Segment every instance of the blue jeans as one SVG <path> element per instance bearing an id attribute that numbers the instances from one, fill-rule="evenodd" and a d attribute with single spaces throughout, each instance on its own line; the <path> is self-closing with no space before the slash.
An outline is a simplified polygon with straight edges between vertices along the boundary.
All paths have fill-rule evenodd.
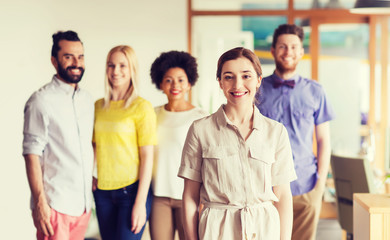
<path id="1" fill-rule="evenodd" d="M 93 193 L 96 205 L 96 212 L 101 236 L 103 240 L 140 240 L 142 236 L 145 226 L 145 224 L 142 229 L 138 234 L 134 234 L 131 230 L 131 220 L 132 210 L 138 190 L 138 181 L 124 188 L 113 190 L 100 190 L 98 189 Z M 149 218 L 152 202 L 152 196 L 151 189 L 149 189 L 146 205 L 147 215 L 147 219 Z"/>

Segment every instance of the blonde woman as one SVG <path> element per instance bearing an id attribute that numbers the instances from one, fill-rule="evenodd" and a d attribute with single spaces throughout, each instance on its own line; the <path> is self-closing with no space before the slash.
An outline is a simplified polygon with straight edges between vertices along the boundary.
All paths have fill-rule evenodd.
<path id="1" fill-rule="evenodd" d="M 106 92 L 104 98 L 95 102 L 94 146 L 97 165 L 97 179 L 94 179 L 94 195 L 100 231 L 103 240 L 110 239 L 120 240 L 141 239 L 145 224 L 150 213 L 152 198 L 150 187 L 153 163 L 153 149 L 156 144 L 156 118 L 154 110 L 150 103 L 137 95 L 137 75 L 138 67 L 137 60 L 134 50 L 128 46 L 117 46 L 110 50 L 107 57 L 105 86 Z"/>
<path id="2" fill-rule="evenodd" d="M 187 240 L 219 239 L 228 240 L 246 239 L 255 240 L 284 240 L 291 239 L 292 219 L 293 214 L 290 182 L 296 179 L 291 149 L 286 129 L 283 125 L 273 120 L 264 117 L 254 105 L 254 97 L 261 83 L 261 65 L 256 55 L 250 50 L 243 48 L 235 48 L 224 53 L 218 61 L 217 78 L 220 86 L 228 102 L 221 106 L 218 111 L 208 117 L 195 121 L 189 129 L 183 152 L 179 175 L 185 179 L 183 198 L 184 226 Z M 204 205 L 199 220 L 197 211 L 200 203 Z"/>

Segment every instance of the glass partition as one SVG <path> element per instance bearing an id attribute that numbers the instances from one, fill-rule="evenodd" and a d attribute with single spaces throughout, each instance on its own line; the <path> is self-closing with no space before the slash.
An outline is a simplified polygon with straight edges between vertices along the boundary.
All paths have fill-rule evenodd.
<path id="1" fill-rule="evenodd" d="M 273 32 L 278 25 L 287 22 L 286 17 L 270 16 L 248 16 L 244 17 L 238 16 L 223 16 L 219 17 L 213 16 L 201 16 L 193 18 L 192 53 L 197 59 L 198 63 L 199 79 L 192 91 L 192 102 L 196 105 L 211 113 L 217 110 L 220 105 L 226 100 L 216 80 L 216 73 L 217 61 L 222 53 L 232 48 L 242 46 L 247 48 L 253 50 L 260 59 L 262 65 L 264 76 L 272 74 L 274 68 L 274 64 L 272 56 L 270 52 Z"/>
<path id="2" fill-rule="evenodd" d="M 206 10 L 210 11 L 215 10 L 219 11 L 234 10 L 245 10 L 249 9 L 256 10 L 286 10 L 288 7 L 288 0 L 271 0 L 273 1 L 265 0 L 192 0 L 192 10 Z M 356 1 L 357 0 L 294 0 L 293 5 L 294 9 L 301 10 L 318 9 L 316 8 L 325 9 L 348 9 L 353 7 Z"/>
<path id="3" fill-rule="evenodd" d="M 248 9 L 257 10 L 283 10 L 287 9 L 288 5 L 288 0 L 271 0 L 273 1 L 265 0 L 192 0 L 192 10 L 216 10 L 220 11 L 233 10 L 244 10 Z"/>
<path id="4" fill-rule="evenodd" d="M 247 17 L 242 17 L 242 31 L 249 31 L 253 33 L 254 37 L 254 49 L 257 56 L 259 57 L 262 64 L 273 64 L 273 59 L 270 53 L 271 43 L 272 45 L 272 39 L 273 33 L 276 27 L 287 22 L 287 18 L 283 16 L 251 16 Z"/>
<path id="5" fill-rule="evenodd" d="M 294 9 L 304 10 L 320 8 L 325 9 L 348 9 L 353 7 L 356 1 L 357 0 L 294 0 Z"/>
<path id="6" fill-rule="evenodd" d="M 219 17 L 211 16 L 193 17 L 192 51 L 192 54 L 197 58 L 198 66 L 199 79 L 195 86 L 192 89 L 192 101 L 194 104 L 211 113 L 217 110 L 220 105 L 225 101 L 223 94 L 219 87 L 216 77 L 217 60 L 222 53 L 232 48 L 242 46 L 253 50 L 254 42 L 253 32 L 242 30 L 242 17 L 238 16 L 223 16 Z"/>
<path id="7" fill-rule="evenodd" d="M 358 155 L 364 153 L 368 150 L 364 144 L 369 131 L 364 134 L 362 130 L 367 123 L 367 116 L 369 108 L 369 88 L 370 90 L 368 55 L 368 42 L 369 30 L 367 24 L 324 24 L 319 27 L 320 35 L 319 82 L 322 84 L 333 107 L 336 114 L 336 119 L 331 122 L 332 151 L 336 154 Z"/>

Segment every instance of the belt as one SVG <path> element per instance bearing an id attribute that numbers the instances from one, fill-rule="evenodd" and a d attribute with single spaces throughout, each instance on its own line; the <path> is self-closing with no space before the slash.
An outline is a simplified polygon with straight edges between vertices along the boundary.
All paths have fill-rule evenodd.
<path id="1" fill-rule="evenodd" d="M 262 202 L 254 204 L 241 206 L 233 205 L 229 205 L 221 203 L 205 202 L 201 203 L 207 208 L 222 209 L 230 210 L 228 209 L 239 210 L 240 212 L 241 223 L 242 233 L 242 240 L 252 240 L 256 239 L 256 233 L 253 231 L 252 227 L 253 225 L 249 222 L 250 216 L 250 210 L 253 209 L 263 208 L 267 206 L 271 206 L 273 202 L 269 201 L 266 201 L 268 202 Z"/>

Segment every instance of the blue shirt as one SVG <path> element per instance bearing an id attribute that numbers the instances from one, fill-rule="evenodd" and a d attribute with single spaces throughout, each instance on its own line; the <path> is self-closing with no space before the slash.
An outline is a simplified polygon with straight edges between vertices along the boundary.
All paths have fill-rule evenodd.
<path id="1" fill-rule="evenodd" d="M 320 84 L 312 80 L 304 78 L 298 75 L 288 80 L 295 80 L 295 88 L 283 85 L 278 88 L 273 87 L 274 79 L 281 79 L 275 74 L 262 79 L 262 84 L 256 96 L 256 105 L 262 114 L 283 124 L 286 128 L 288 132 L 292 149 L 295 168 L 298 179 L 291 183 L 291 190 L 293 195 L 300 195 L 311 191 L 314 187 L 318 179 L 317 166 L 317 160 L 313 152 L 313 136 L 314 126 L 334 119 L 334 113 L 322 87 Z"/>
<path id="2" fill-rule="evenodd" d="M 72 216 L 79 216 L 90 209 L 92 205 L 92 196 L 91 192 L 92 186 L 93 156 L 92 139 L 94 115 L 94 104 L 92 99 L 88 93 L 79 88 L 75 89 L 68 84 L 58 79 L 54 76 L 51 82 L 47 84 L 33 94 L 26 103 L 24 111 L 23 150 L 23 155 L 32 154 L 40 156 L 40 162 L 42 170 L 43 186 L 49 206 L 58 212 Z"/>

